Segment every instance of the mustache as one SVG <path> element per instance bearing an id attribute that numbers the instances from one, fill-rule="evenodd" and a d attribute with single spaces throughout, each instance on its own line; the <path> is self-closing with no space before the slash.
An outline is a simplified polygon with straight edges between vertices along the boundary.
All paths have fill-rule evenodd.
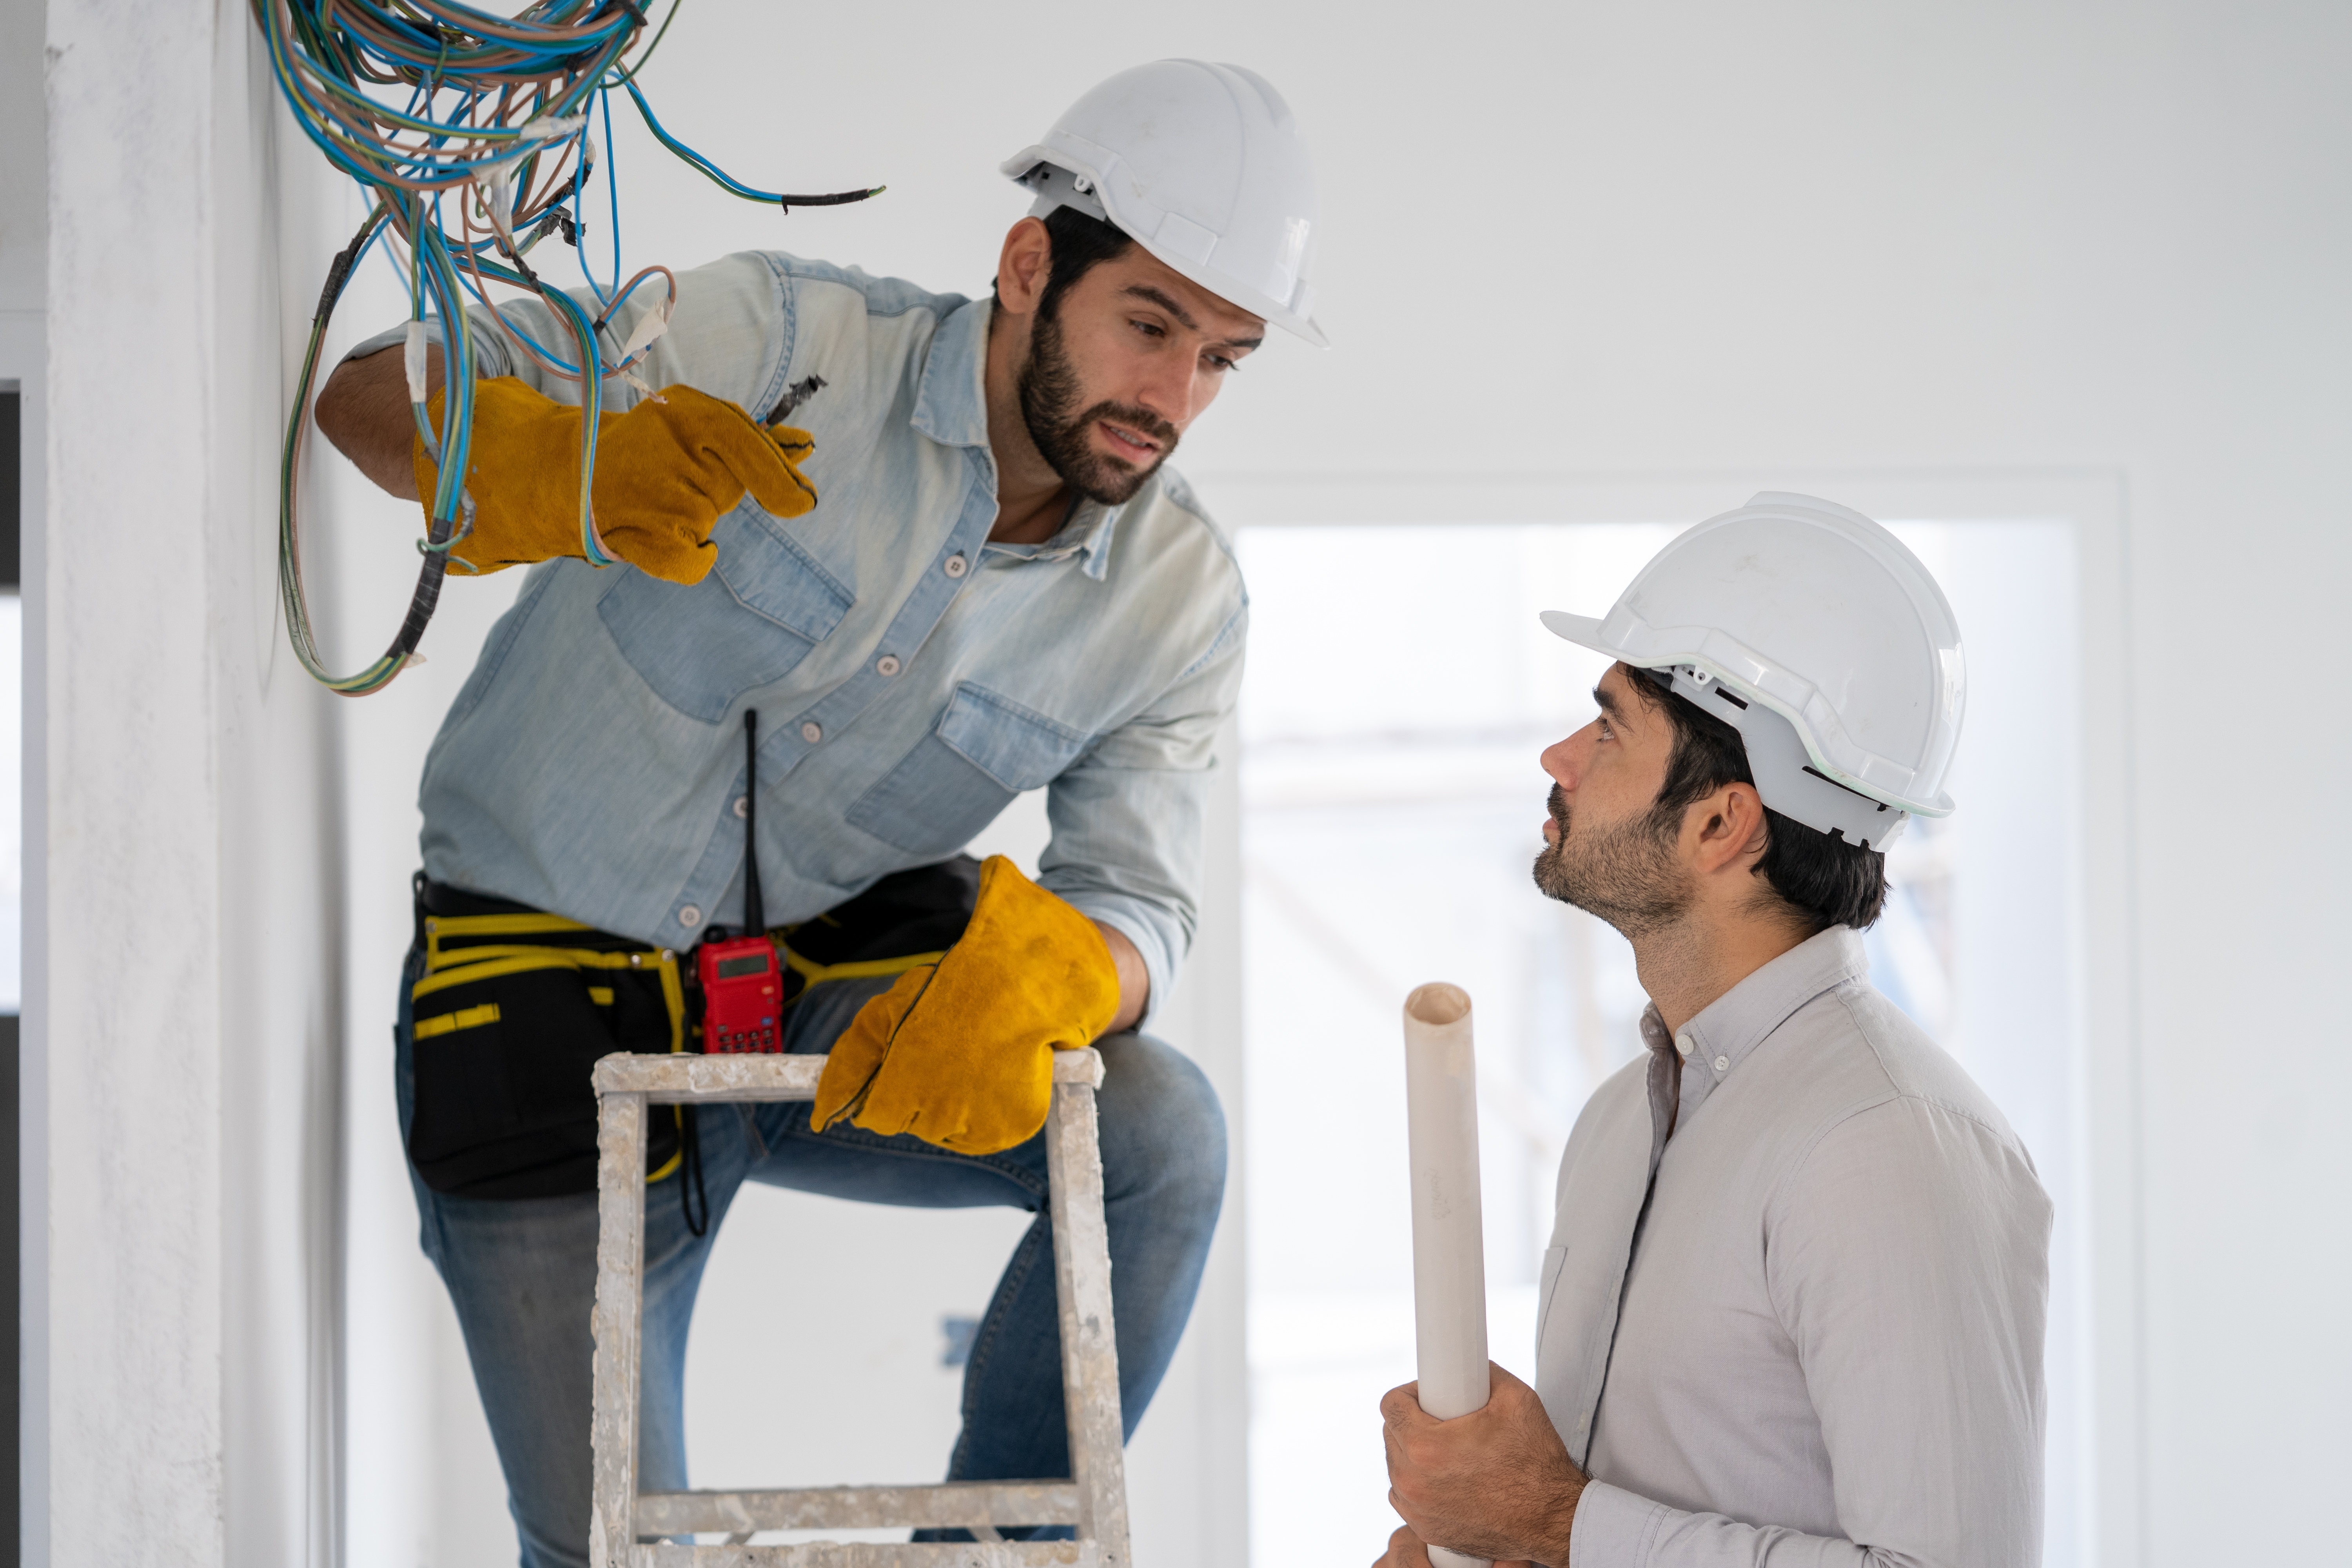
<path id="1" fill-rule="evenodd" d="M 1569 811 L 1563 789 L 1555 784 L 1548 795 L 1547 807 L 1549 814 L 1564 834 L 1569 825 Z"/>
<path id="2" fill-rule="evenodd" d="M 1120 425 L 1150 437 L 1160 444 L 1162 459 L 1174 450 L 1181 434 L 1171 422 L 1141 406 L 1106 400 L 1088 408 L 1075 423 L 1087 426 L 1098 421 Z"/>

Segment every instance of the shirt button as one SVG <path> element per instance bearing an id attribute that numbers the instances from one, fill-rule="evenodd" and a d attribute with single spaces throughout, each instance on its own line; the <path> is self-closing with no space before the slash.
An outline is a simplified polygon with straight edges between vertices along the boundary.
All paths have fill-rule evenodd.
<path id="1" fill-rule="evenodd" d="M 1730 1064 L 1727 1056 L 1718 1056 L 1714 1060 L 1714 1068 L 1719 1073 L 1727 1072 Z"/>
<path id="2" fill-rule="evenodd" d="M 877 660 L 876 667 L 877 673 L 886 678 L 892 678 L 898 674 L 902 667 L 899 659 L 895 656 L 886 654 Z"/>
<path id="3" fill-rule="evenodd" d="M 703 919 L 703 913 L 698 906 L 689 904 L 681 908 L 677 912 L 677 921 L 683 927 L 689 930 L 698 927 Z"/>
<path id="4" fill-rule="evenodd" d="M 1694 1042 L 1691 1036 L 1686 1032 L 1676 1037 L 1675 1042 L 1675 1048 L 1680 1055 L 1686 1058 L 1694 1052 Z"/>
<path id="5" fill-rule="evenodd" d="M 960 578 L 966 574 L 969 568 L 967 558 L 962 554 L 959 553 L 949 558 L 942 570 L 951 578 Z"/>
<path id="6" fill-rule="evenodd" d="M 803 723 L 801 728 L 801 734 L 803 741 L 811 744 L 815 744 L 821 741 L 823 732 L 821 726 L 814 721 Z"/>
<path id="7" fill-rule="evenodd" d="M 731 805 L 734 815 L 740 818 L 747 818 L 749 812 L 749 806 L 748 796 L 736 798 Z"/>

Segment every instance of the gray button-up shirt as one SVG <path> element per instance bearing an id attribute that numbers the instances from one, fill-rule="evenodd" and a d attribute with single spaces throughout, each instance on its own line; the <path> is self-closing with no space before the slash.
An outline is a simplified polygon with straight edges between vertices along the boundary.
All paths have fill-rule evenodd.
<path id="1" fill-rule="evenodd" d="M 1554 1244 L 1545 1258 L 1537 1385 L 1571 1455 L 1588 1472 L 1566 1568 L 1836 1563 L 2002 1568 L 2039 1562 L 2042 1532 L 2044 1327 L 2051 1208 L 2026 1152 L 1996 1108 L 1957 1064 L 1869 984 L 1859 935 L 1840 927 L 1816 936 L 1755 972 L 1670 1037 L 1654 1009 L 1643 1020 L 1649 1053 L 1604 1082 L 1580 1116 L 1561 1164 Z"/>

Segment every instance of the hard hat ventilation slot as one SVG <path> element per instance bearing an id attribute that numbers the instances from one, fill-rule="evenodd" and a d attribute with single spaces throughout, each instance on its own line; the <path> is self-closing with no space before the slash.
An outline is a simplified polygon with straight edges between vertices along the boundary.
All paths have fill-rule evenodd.
<path id="1" fill-rule="evenodd" d="M 1811 765 L 1805 765 L 1801 771 L 1872 805 L 1875 811 L 1882 813 L 1893 809 L 1885 803 L 1862 794 L 1822 773 Z"/>

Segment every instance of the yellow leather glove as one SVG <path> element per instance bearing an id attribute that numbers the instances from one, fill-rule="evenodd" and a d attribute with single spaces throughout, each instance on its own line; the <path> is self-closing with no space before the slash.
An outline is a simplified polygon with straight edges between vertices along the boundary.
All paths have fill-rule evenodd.
<path id="1" fill-rule="evenodd" d="M 598 531 L 609 552 L 657 577 L 686 585 L 701 582 L 717 558 L 708 537 L 714 523 L 750 493 L 773 517 L 797 517 L 814 506 L 817 495 L 795 466 L 814 449 L 808 433 L 785 426 L 761 427 L 739 406 L 679 384 L 623 413 L 600 416 L 593 498 Z M 581 410 L 554 401 L 511 376 L 477 382 L 468 489 L 477 503 L 473 531 L 450 552 L 484 574 L 515 564 L 583 554 L 578 512 Z M 429 510 L 439 472 L 419 437 L 413 440 L 413 465 L 419 493 Z M 444 395 L 436 391 L 427 408 L 437 430 Z"/>
<path id="2" fill-rule="evenodd" d="M 1001 1151 L 1026 1142 L 1043 1127 L 1050 1104 L 1053 1051 L 1088 1047 L 1115 1017 L 1119 1003 L 1118 973 L 1101 933 L 1085 915 L 1029 880 L 1000 855 L 984 862 L 973 914 L 963 936 L 936 963 L 908 971 L 890 991 L 867 1002 L 834 1046 L 815 1096 L 813 1126 L 820 1131 L 844 1119 L 885 1136 L 909 1132 L 937 1146 L 975 1155 Z"/>

